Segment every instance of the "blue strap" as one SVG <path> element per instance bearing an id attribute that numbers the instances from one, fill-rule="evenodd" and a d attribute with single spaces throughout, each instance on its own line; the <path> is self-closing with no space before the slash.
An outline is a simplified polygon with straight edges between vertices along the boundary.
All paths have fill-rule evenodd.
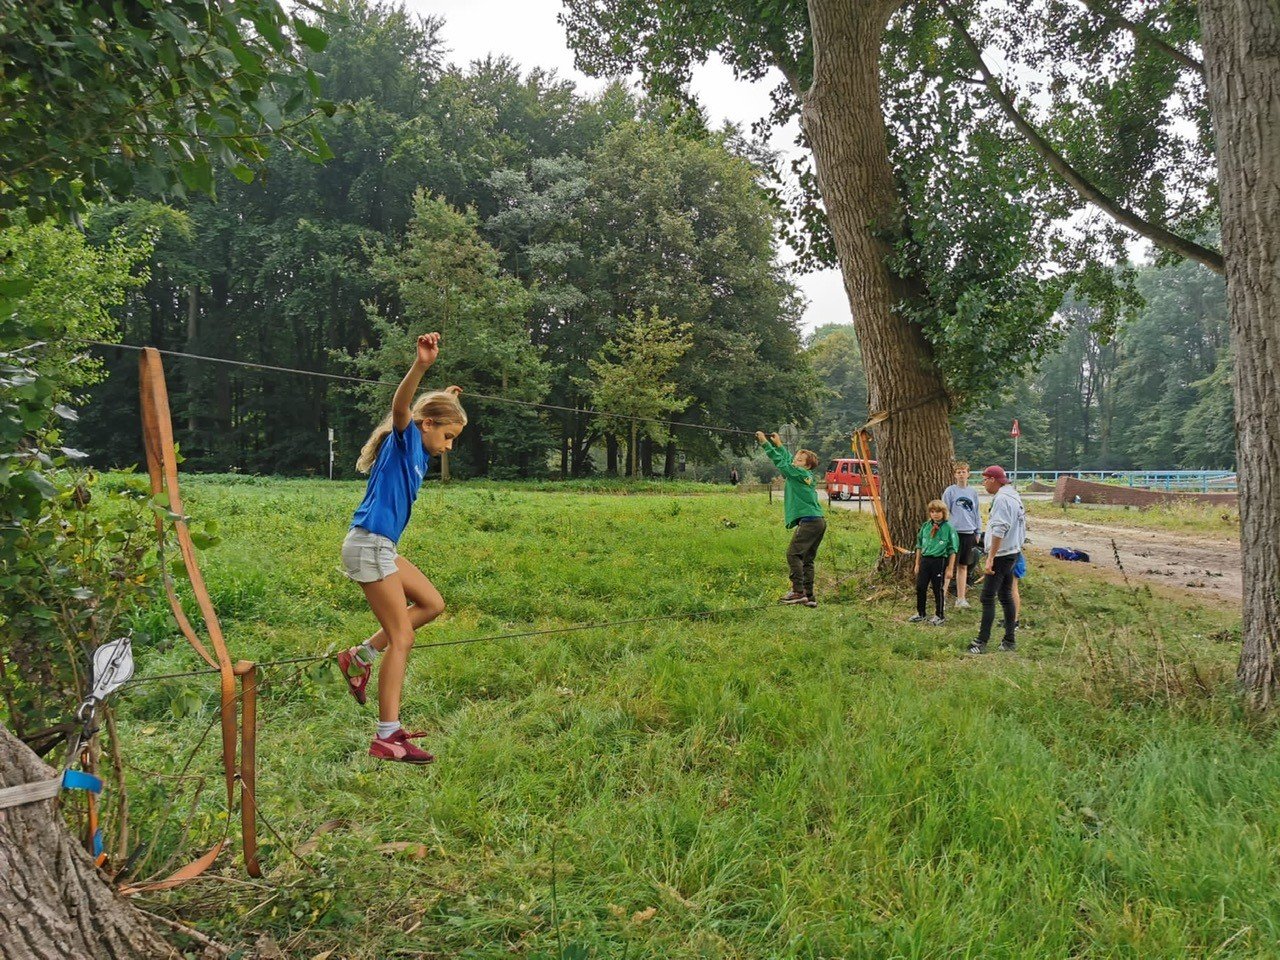
<path id="1" fill-rule="evenodd" d="M 96 858 L 103 853 L 104 846 L 102 834 L 100 829 L 94 832 L 94 834 L 92 839 L 93 855 Z"/>
<path id="2" fill-rule="evenodd" d="M 96 794 L 101 793 L 103 786 L 101 779 L 86 772 L 68 769 L 64 773 L 62 783 L 63 789 L 80 789 Z"/>

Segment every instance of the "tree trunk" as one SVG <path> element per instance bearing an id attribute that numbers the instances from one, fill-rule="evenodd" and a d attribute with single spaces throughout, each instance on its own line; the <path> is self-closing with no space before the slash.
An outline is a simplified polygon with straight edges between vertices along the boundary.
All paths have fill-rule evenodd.
<path id="1" fill-rule="evenodd" d="M 1275 371 L 1280 369 L 1280 8 L 1274 0 L 1200 0 L 1209 102 L 1215 129 L 1228 306 L 1235 355 L 1234 386 L 1243 568 L 1243 643 L 1237 678 L 1257 706 L 1268 707 L 1275 701 L 1277 682 L 1277 656 L 1280 651 L 1280 498 L 1280 394 L 1276 391 Z"/>
<path id="2" fill-rule="evenodd" d="M 677 456 L 676 443 L 673 438 L 667 442 L 665 450 L 664 465 L 664 477 L 668 479 L 672 479 L 676 477 L 677 467 Z"/>
<path id="3" fill-rule="evenodd" d="M 0 810 L 0 953 L 8 960 L 64 960 L 68 958 L 159 958 L 179 956 L 126 901 L 118 897 L 100 876 L 89 856 L 68 829 L 57 809 L 57 800 L 48 800 Z M 0 788 L 51 778 L 55 773 L 4 727 L 0 725 Z"/>
<path id="4" fill-rule="evenodd" d="M 618 470 L 618 441 L 616 435 L 611 433 L 606 438 L 606 471 L 609 476 L 617 476 Z"/>
<path id="5" fill-rule="evenodd" d="M 642 477 L 648 478 L 653 476 L 653 468 L 652 464 L 653 454 L 653 440 L 646 436 L 641 442 L 640 454 L 641 454 L 640 470 L 639 472 Z"/>
<path id="6" fill-rule="evenodd" d="M 879 88 L 880 46 L 887 21 L 902 0 L 851 3 L 847 0 L 809 0 L 814 56 L 813 84 L 802 96 L 801 124 L 813 154 L 816 178 L 826 211 L 865 365 L 871 412 L 890 414 L 874 431 L 885 508 L 892 536 L 898 545 L 911 544 L 915 526 L 928 504 L 948 485 L 953 448 L 948 417 L 950 403 L 929 346 L 918 327 L 895 315 L 894 304 L 910 295 L 907 283 L 889 272 L 892 238 L 900 229 L 901 213 L 888 152 Z"/>

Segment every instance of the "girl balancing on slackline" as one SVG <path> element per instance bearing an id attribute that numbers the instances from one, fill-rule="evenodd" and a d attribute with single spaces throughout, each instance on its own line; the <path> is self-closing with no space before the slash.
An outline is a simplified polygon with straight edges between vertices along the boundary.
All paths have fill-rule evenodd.
<path id="1" fill-rule="evenodd" d="M 362 645 L 340 652 L 337 661 L 358 704 L 366 703 L 365 689 L 378 654 L 383 654 L 378 683 L 379 723 L 368 753 L 375 758 L 419 764 L 432 763 L 434 757 L 411 741 L 425 734 L 405 732 L 399 721 L 401 693 L 415 630 L 439 617 L 445 606 L 439 591 L 416 566 L 397 553 L 397 543 L 409 520 L 412 507 L 429 465 L 429 457 L 449 451 L 468 420 L 458 398 L 459 386 L 428 393 L 413 401 L 419 382 L 438 357 L 440 334 L 430 333 L 417 338 L 416 358 L 394 394 L 390 413 L 374 430 L 361 451 L 356 470 L 370 474 L 365 496 L 355 513 L 341 551 L 344 574 L 360 584 L 381 628 Z"/>

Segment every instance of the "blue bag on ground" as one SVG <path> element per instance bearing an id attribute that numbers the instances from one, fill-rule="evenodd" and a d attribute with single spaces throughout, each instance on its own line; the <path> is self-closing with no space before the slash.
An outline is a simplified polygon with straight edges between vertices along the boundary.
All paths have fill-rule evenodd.
<path id="1" fill-rule="evenodd" d="M 1055 547 L 1050 550 L 1050 555 L 1056 559 L 1079 562 L 1090 562 L 1090 557 L 1088 553 L 1070 548 L 1059 547 Z"/>

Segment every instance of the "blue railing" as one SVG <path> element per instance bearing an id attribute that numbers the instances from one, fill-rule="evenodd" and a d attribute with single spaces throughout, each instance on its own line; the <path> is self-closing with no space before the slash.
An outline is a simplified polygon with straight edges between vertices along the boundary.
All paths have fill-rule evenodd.
<path id="1" fill-rule="evenodd" d="M 1062 475 L 1098 482 L 1155 489 L 1213 492 L 1217 491 L 1228 492 L 1237 490 L 1237 475 L 1235 471 L 1225 470 L 1142 470 L 1128 471 L 1106 470 L 1074 470 L 1062 471 L 1020 470 L 1016 472 L 1010 471 L 1010 476 L 1016 483 L 1029 483 L 1037 480 L 1052 487 Z M 972 474 L 976 483 L 981 481 L 981 473 L 976 471 Z"/>

